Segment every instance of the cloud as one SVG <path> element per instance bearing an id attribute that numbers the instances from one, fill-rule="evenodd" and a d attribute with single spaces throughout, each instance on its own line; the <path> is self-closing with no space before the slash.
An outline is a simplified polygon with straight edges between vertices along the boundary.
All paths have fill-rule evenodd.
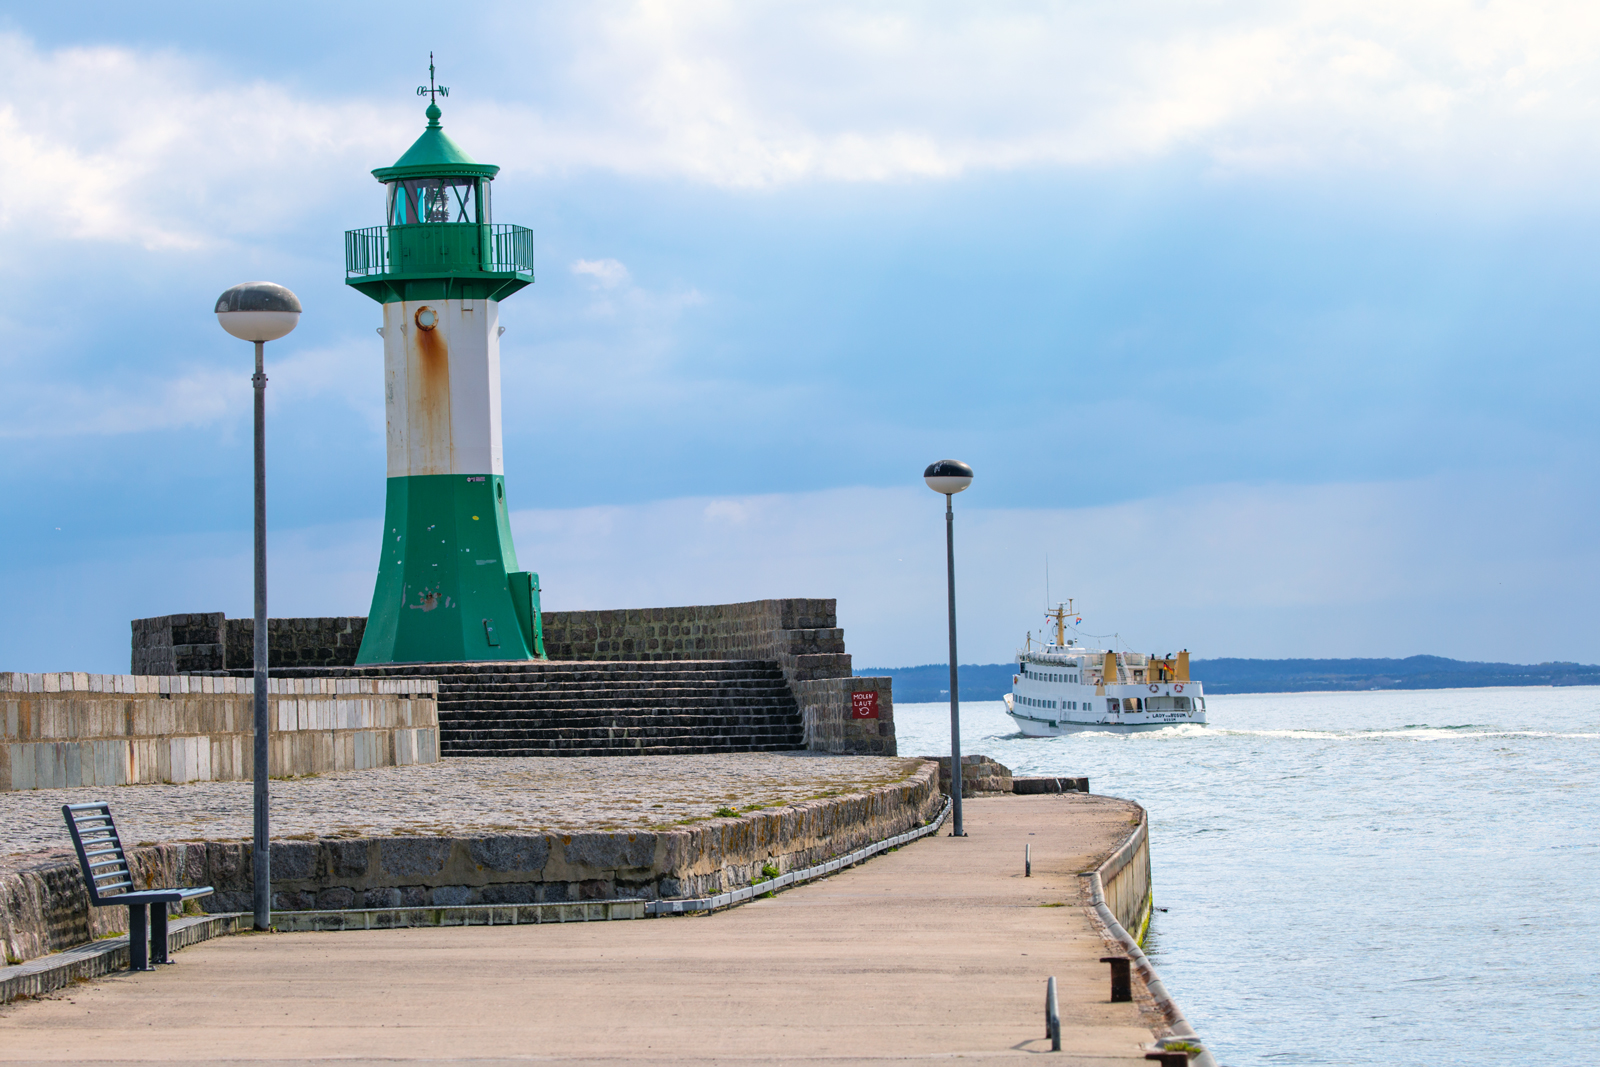
<path id="1" fill-rule="evenodd" d="M 180 365 L 165 376 L 125 371 L 101 376 L 91 385 L 83 377 L 45 381 L 14 381 L 0 401 L 0 439 L 24 440 L 132 434 L 248 421 L 251 416 L 249 356 L 243 356 L 234 367 Z M 381 347 L 349 341 L 340 345 L 294 350 L 280 360 L 269 346 L 267 367 L 269 413 L 281 405 L 328 398 L 357 412 L 374 432 L 383 433 L 385 413 L 375 367 L 381 367 Z"/>
<path id="2" fill-rule="evenodd" d="M 745 523 L 751 516 L 753 510 L 748 504 L 733 500 L 717 499 L 705 505 L 704 514 L 708 522 L 719 522 L 737 525 Z"/>
<path id="3" fill-rule="evenodd" d="M 1105 169 L 1193 156 L 1215 175 L 1319 173 L 1328 169 L 1417 174 L 1432 182 L 1497 182 L 1581 190 L 1594 182 L 1596 155 L 1587 131 L 1600 104 L 1600 8 L 1570 0 L 1441 0 L 1400 6 L 1380 0 L 1334 0 L 1176 7 L 1147 0 L 1069 4 L 780 4 L 641 0 L 636 3 L 527 11 L 513 16 L 551 57 L 537 99 L 508 68 L 485 70 L 478 99 L 451 106 L 450 129 L 467 144 L 492 144 L 514 174 L 596 170 L 749 189 L 809 182 L 936 180 L 1023 168 Z M 373 163 L 388 160 L 416 134 L 418 115 L 395 100 L 318 95 L 299 85 L 244 78 L 196 53 L 106 45 L 44 49 L 15 32 L 0 35 L 0 64 L 11 73 L 0 115 L 0 232 L 134 243 L 150 249 L 199 250 L 280 232 L 360 187 Z M 626 283 L 614 260 L 581 260 L 572 268 L 611 288 Z"/>
<path id="4" fill-rule="evenodd" d="M 1584 603 L 1600 592 L 1599 555 L 1583 534 L 1597 501 L 1565 499 L 1550 485 L 1510 476 L 1498 480 L 1445 478 L 1303 487 L 1218 485 L 1104 507 L 1013 509 L 958 506 L 955 526 L 962 661 L 1002 662 L 1043 619 L 1047 557 L 1054 600 L 1075 596 L 1088 632 L 1116 633 L 1135 649 L 1188 647 L 1205 656 L 1445 655 L 1530 662 L 1595 658 Z M 834 597 L 857 666 L 896 666 L 945 660 L 943 501 L 919 487 L 671 500 L 631 506 L 517 511 L 511 517 L 522 564 L 540 572 L 550 610 L 666 606 L 783 597 Z"/>
<path id="5" fill-rule="evenodd" d="M 1401 6 L 1379 0 L 1305 0 L 1299 3 L 1172 6 L 1151 1 L 1069 4 L 751 4 L 707 0 L 603 7 L 562 27 L 572 47 L 564 67 L 581 115 L 540 110 L 537 155 L 550 166 L 596 165 L 632 173 L 670 173 L 728 186 L 766 186 L 806 180 L 881 181 L 1040 166 L 1101 168 L 1194 152 L 1222 171 L 1302 171 L 1317 167 L 1421 168 L 1438 177 L 1467 157 L 1499 173 L 1539 181 L 1554 159 L 1593 159 L 1592 149 L 1574 143 L 1600 101 L 1600 11 L 1583 3 L 1446 0 Z"/>
<path id="6" fill-rule="evenodd" d="M 569 412 L 594 403 L 614 412 L 639 407 L 654 411 L 686 393 L 702 393 L 704 371 L 685 361 L 680 328 L 686 313 L 707 302 L 696 287 L 679 284 L 654 288 L 638 283 L 626 265 L 615 259 L 578 259 L 569 265 L 570 274 L 587 282 L 586 291 L 538 305 L 536 326 L 526 332 L 507 334 L 503 341 L 503 374 L 508 398 L 533 392 Z M 605 374 L 595 375 L 595 367 L 605 367 Z"/>
<path id="7" fill-rule="evenodd" d="M 1216 485 L 1101 508 L 984 508 L 959 497 L 955 525 L 962 662 L 1002 662 L 1043 619 L 1047 556 L 1053 600 L 1074 597 L 1088 633 L 1117 634 L 1125 645 L 1144 651 L 1187 647 L 1200 656 L 1403 656 L 1420 653 L 1517 662 L 1595 659 L 1590 605 L 1600 596 L 1600 555 L 1590 535 L 1600 503 L 1513 473 L 1489 480 L 1482 476 L 1305 487 Z M 511 519 L 521 566 L 540 572 L 546 610 L 658 607 L 784 597 L 832 597 L 858 668 L 940 662 L 946 658 L 943 500 L 917 486 L 726 497 L 687 497 L 639 505 L 517 510 Z M 5 586 L 36 609 L 0 622 L 6 669 L 124 670 L 128 617 L 205 610 L 249 614 L 249 529 L 164 537 L 126 537 L 109 528 L 95 541 L 6 557 Z M 379 525 L 375 519 L 271 531 L 274 616 L 363 614 L 370 600 Z M 62 632 L 88 635 L 68 649 L 57 638 Z"/>
<path id="8" fill-rule="evenodd" d="M 597 286 L 608 289 L 613 289 L 630 281 L 631 276 L 626 266 L 615 259 L 590 260 L 580 259 L 573 262 L 570 267 L 571 272 L 576 275 L 592 277 Z"/>
<path id="9" fill-rule="evenodd" d="M 167 379 L 128 375 L 111 384 L 85 384 L 75 381 L 35 382 L 24 388 L 14 385 L 0 402 L 0 438 L 31 439 L 91 435 L 115 435 L 210 425 L 236 416 L 235 409 L 249 414 L 249 384 L 247 378 L 218 369 L 190 367 Z"/>
<path id="10" fill-rule="evenodd" d="M 345 183 L 405 143 L 404 116 L 357 101 L 317 101 L 266 81 L 242 82 L 198 59 L 171 49 L 156 53 L 115 46 L 73 47 L 44 51 L 19 34 L 0 34 L 0 65 L 9 71 L 6 102 L 0 108 L 0 190 L 0 231 L 24 232 L 40 238 L 127 242 L 155 250 L 192 251 L 279 230 L 298 221 Z"/>
<path id="11" fill-rule="evenodd" d="M 381 339 L 348 339 L 332 345 L 293 350 L 284 358 L 268 365 L 270 403 L 291 406 L 311 400 L 329 400 L 356 413 L 374 435 L 380 436 L 385 433 L 386 413 L 382 385 L 383 349 Z"/>
<path id="12" fill-rule="evenodd" d="M 124 673 L 130 668 L 129 620 L 166 614 L 220 611 L 233 618 L 249 618 L 253 610 L 253 548 L 250 528 L 164 536 L 125 536 L 116 522 L 103 522 L 94 541 L 77 540 L 76 551 L 40 552 L 45 560 L 13 561 L 3 572 L 14 595 L 38 606 L 37 614 L 17 613 L 0 620 L 0 670 L 85 670 Z M 366 615 L 370 605 L 382 521 L 375 519 L 294 529 L 269 528 L 272 617 Z M 75 635 L 69 643 L 59 639 L 67 631 Z"/>

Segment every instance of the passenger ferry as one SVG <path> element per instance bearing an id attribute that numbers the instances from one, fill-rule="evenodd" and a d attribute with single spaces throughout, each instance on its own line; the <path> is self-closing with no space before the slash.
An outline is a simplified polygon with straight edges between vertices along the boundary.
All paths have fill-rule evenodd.
<path id="1" fill-rule="evenodd" d="M 1071 601 L 1046 614 L 1055 624 L 1055 642 L 1035 646 L 1031 634 L 1026 647 L 1017 651 L 1018 671 L 1013 678 L 1013 692 L 1004 696 L 1008 713 L 1026 736 L 1044 737 L 1087 731 L 1131 733 L 1185 724 L 1206 724 L 1206 712 L 1202 684 L 1190 678 L 1187 649 L 1166 657 L 1087 648 L 1066 637 L 1067 618 L 1072 615 Z"/>

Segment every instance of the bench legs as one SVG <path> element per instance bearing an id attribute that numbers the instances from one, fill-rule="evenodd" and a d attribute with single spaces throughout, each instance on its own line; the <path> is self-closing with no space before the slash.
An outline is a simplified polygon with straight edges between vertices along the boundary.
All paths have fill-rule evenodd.
<path id="1" fill-rule="evenodd" d="M 170 963 L 169 950 L 168 906 L 164 903 L 129 905 L 129 935 L 130 971 L 154 970 L 156 965 Z"/>
<path id="2" fill-rule="evenodd" d="M 150 937 L 151 941 L 150 960 L 152 964 L 171 964 L 169 956 L 168 907 L 165 903 L 150 904 Z"/>
<path id="3" fill-rule="evenodd" d="M 148 960 L 147 941 L 147 906 L 144 904 L 128 905 L 129 913 L 129 936 L 130 970 L 135 971 L 152 970 Z"/>

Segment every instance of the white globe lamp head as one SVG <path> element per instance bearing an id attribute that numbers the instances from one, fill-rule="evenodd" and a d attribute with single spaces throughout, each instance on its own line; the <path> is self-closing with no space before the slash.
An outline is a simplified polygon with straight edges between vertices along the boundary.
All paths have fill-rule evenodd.
<path id="1" fill-rule="evenodd" d="M 974 476 L 972 468 L 968 465 L 958 461 L 946 459 L 932 464 L 925 469 L 924 478 L 929 488 L 938 493 L 948 495 L 961 492 L 969 486 Z"/>
<path id="2" fill-rule="evenodd" d="M 302 310 L 300 302 L 294 293 L 285 287 L 269 282 L 260 281 L 243 283 L 226 290 L 217 300 L 215 311 L 219 322 L 226 331 L 237 338 L 253 342 L 269 342 L 285 336 L 295 328 Z"/>

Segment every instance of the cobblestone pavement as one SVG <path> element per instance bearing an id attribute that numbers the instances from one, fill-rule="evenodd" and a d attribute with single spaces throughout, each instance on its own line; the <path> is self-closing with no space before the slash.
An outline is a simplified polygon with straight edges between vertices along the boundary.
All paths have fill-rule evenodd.
<path id="1" fill-rule="evenodd" d="M 449 758 L 434 764 L 344 772 L 271 782 L 273 839 L 404 835 L 657 829 L 713 817 L 721 810 L 742 811 L 875 788 L 910 776 L 920 761 L 914 759 L 798 753 L 720 754 L 716 755 L 577 758 Z M 60 812 L 63 804 L 109 799 L 126 845 L 193 840 L 245 840 L 252 835 L 252 782 L 244 781 L 0 792 L 0 856 L 70 847 Z"/>

